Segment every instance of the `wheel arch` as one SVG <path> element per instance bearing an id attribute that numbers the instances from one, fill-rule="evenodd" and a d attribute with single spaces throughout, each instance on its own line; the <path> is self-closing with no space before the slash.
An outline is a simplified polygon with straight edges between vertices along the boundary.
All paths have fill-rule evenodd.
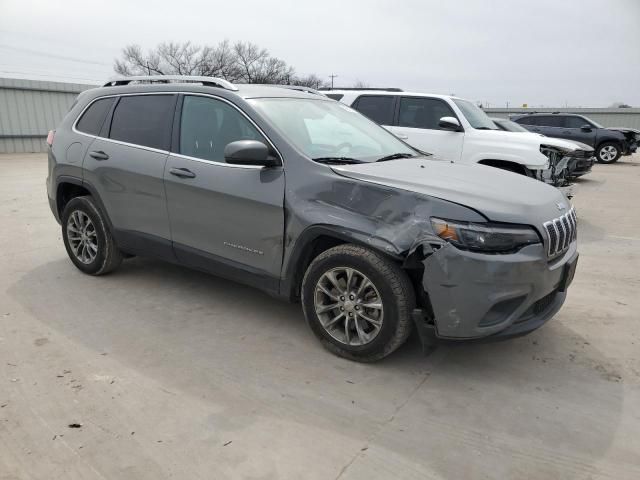
<path id="1" fill-rule="evenodd" d="M 305 273 L 312 260 L 323 252 L 333 247 L 343 244 L 350 243 L 369 248 L 400 263 L 402 259 L 394 246 L 382 239 L 375 239 L 369 234 L 341 227 L 326 225 L 314 225 L 306 228 L 300 235 L 293 246 L 290 255 L 285 255 L 288 259 L 283 267 L 283 275 L 280 286 L 280 295 L 291 301 L 298 301 L 300 294 L 300 287 Z"/>
<path id="2" fill-rule="evenodd" d="M 62 217 L 62 213 L 67 203 L 72 199 L 81 196 L 87 195 L 91 196 L 106 219 L 107 225 L 113 233 L 113 226 L 102 201 L 96 189 L 91 184 L 76 177 L 66 176 L 60 176 L 56 182 L 56 207 L 59 219 Z"/>

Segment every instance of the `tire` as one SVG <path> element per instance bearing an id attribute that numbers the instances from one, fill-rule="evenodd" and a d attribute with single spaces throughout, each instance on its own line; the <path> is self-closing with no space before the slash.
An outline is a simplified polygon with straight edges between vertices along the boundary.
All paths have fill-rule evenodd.
<path id="1" fill-rule="evenodd" d="M 89 275 L 101 275 L 111 272 L 119 266 L 123 257 L 116 244 L 106 223 L 104 215 L 99 210 L 90 196 L 74 197 L 67 203 L 62 214 L 62 236 L 66 250 L 71 260 L 78 269 Z"/>
<path id="2" fill-rule="evenodd" d="M 617 162 L 621 155 L 622 151 L 620 145 L 614 142 L 603 142 L 598 148 L 596 153 L 597 161 L 604 164 L 609 164 Z"/>
<path id="3" fill-rule="evenodd" d="M 415 307 L 415 295 L 412 284 L 404 271 L 396 264 L 382 255 L 367 248 L 352 244 L 346 244 L 334 247 L 322 253 L 311 262 L 302 281 L 301 301 L 306 321 L 323 346 L 336 355 L 359 362 L 372 362 L 382 359 L 394 351 L 406 341 L 412 329 L 411 313 Z M 351 271 L 351 285 L 346 289 L 347 277 Z M 334 301 L 337 307 L 327 311 L 322 311 L 331 306 Z M 341 290 L 336 287 L 331 278 L 336 280 Z M 346 291 L 353 294 L 353 302 Z M 368 279 L 372 285 L 367 285 L 364 279 Z M 341 291 L 345 292 L 344 296 L 339 295 Z M 353 314 L 348 319 L 347 313 Z M 336 322 L 335 317 L 341 317 Z"/>

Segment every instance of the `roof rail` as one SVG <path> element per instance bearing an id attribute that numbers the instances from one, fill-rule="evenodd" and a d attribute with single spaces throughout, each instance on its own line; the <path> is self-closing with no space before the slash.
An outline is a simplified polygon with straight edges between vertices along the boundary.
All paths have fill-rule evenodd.
<path id="1" fill-rule="evenodd" d="M 326 97 L 326 95 L 316 89 L 310 87 L 304 86 L 295 85 L 281 84 L 251 84 L 258 86 L 264 86 L 280 88 L 295 90 L 303 92 L 321 96 Z"/>
<path id="2" fill-rule="evenodd" d="M 324 87 L 319 89 L 321 91 L 341 90 L 350 91 L 352 90 L 357 91 L 376 91 L 399 92 L 403 92 L 403 90 L 399 88 L 392 87 L 386 88 L 381 88 L 367 87 L 363 88 L 351 87 L 333 87 L 335 88 L 328 87 Z"/>
<path id="3" fill-rule="evenodd" d="M 233 91 L 237 91 L 239 89 L 230 82 L 224 79 L 214 77 L 200 76 L 172 75 L 151 75 L 147 76 L 132 76 L 112 77 L 103 87 L 128 85 L 132 82 L 153 83 L 200 83 L 205 86 L 211 86 Z"/>

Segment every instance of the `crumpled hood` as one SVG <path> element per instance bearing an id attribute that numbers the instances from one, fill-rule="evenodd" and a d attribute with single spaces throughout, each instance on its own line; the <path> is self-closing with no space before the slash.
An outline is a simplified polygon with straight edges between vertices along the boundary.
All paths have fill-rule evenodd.
<path id="1" fill-rule="evenodd" d="M 512 142 L 519 141 L 526 144 L 533 143 L 539 145 L 548 145 L 571 151 L 578 149 L 574 141 L 545 136 L 538 133 L 530 132 L 511 132 L 499 130 L 482 130 L 481 133 L 483 137 L 491 137 L 497 140 L 511 143 Z"/>
<path id="2" fill-rule="evenodd" d="M 607 130 L 618 131 L 622 132 L 623 133 L 634 133 L 638 135 L 640 135 L 640 130 L 632 128 L 624 127 L 608 127 Z"/>
<path id="3" fill-rule="evenodd" d="M 435 197 L 473 208 L 491 221 L 534 225 L 540 228 L 545 222 L 566 213 L 571 208 L 569 202 L 559 190 L 542 182 L 514 173 L 483 165 L 467 165 L 420 157 L 382 162 L 332 166 L 333 171 L 343 176 Z"/>

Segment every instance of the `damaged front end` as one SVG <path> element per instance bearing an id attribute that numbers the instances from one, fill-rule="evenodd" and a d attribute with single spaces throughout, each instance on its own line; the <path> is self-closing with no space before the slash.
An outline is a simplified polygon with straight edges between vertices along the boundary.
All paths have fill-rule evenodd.
<path id="1" fill-rule="evenodd" d="M 569 170 L 570 152 L 556 147 L 545 145 L 541 145 L 540 150 L 548 159 L 548 168 L 533 171 L 535 178 L 546 183 L 556 187 L 564 187 L 569 185 Z"/>
<path id="2" fill-rule="evenodd" d="M 567 288 L 577 261 L 577 248 L 575 242 L 571 243 L 560 257 L 549 260 L 543 242 L 529 242 L 521 238 L 518 242 L 522 245 L 515 251 L 497 252 L 477 251 L 459 246 L 442 238 L 431 237 L 420 240 L 412 247 L 405 262 L 405 268 L 412 269 L 418 295 L 419 308 L 414 311 L 413 318 L 423 345 L 428 347 L 442 341 L 489 341 L 509 338 L 525 334 L 540 327 L 555 315 L 564 303 Z"/>

